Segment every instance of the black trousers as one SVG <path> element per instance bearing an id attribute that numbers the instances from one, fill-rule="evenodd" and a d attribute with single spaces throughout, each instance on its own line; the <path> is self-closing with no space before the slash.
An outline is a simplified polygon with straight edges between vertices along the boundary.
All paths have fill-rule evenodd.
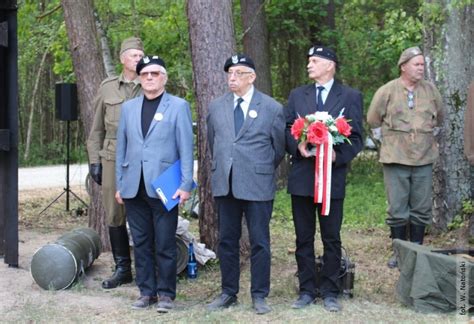
<path id="1" fill-rule="evenodd" d="M 236 295 L 239 291 L 240 269 L 240 260 L 239 242 L 241 235 L 241 224 L 243 214 L 246 218 L 251 246 L 251 296 L 264 298 L 268 296 L 270 288 L 270 272 L 271 258 L 269 224 L 273 206 L 273 200 L 269 201 L 251 201 L 236 199 L 230 193 L 228 196 L 215 198 L 218 207 L 219 223 L 219 250 L 218 250 L 220 262 L 222 292 L 229 295 Z"/>
<path id="2" fill-rule="evenodd" d="M 174 300 L 176 294 L 176 274 L 177 260 L 176 240 L 175 236 L 178 219 L 178 206 L 168 212 L 159 199 L 151 198 L 147 195 L 144 185 L 141 182 L 137 197 L 130 199 L 124 199 L 127 212 L 127 217 L 134 243 L 134 250 L 136 274 L 136 282 L 142 296 L 167 296 Z"/>
<path id="3" fill-rule="evenodd" d="M 306 197 L 291 195 L 293 218 L 296 235 L 296 258 L 298 269 L 299 286 L 300 294 L 307 294 L 316 298 L 316 290 L 319 288 L 323 297 L 336 297 L 339 292 L 338 278 L 340 274 L 341 260 L 341 245 L 340 232 L 343 215 L 343 199 L 331 199 L 330 214 L 326 216 L 320 216 L 321 204 L 315 204 L 312 197 Z M 323 260 L 324 264 L 322 268 L 320 287 L 316 286 L 316 267 L 314 245 L 314 240 L 316 228 L 316 210 L 318 215 L 323 246 Z"/>

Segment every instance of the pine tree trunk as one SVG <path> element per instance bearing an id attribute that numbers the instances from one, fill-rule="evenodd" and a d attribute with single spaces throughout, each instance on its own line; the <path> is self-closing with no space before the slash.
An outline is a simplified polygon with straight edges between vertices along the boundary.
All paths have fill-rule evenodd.
<path id="1" fill-rule="evenodd" d="M 466 107 L 467 90 L 474 72 L 474 24 L 473 5 L 465 5 L 455 4 L 456 1 L 447 0 L 439 1 L 430 0 L 426 3 L 436 6 L 440 6 L 441 11 L 429 11 L 424 14 L 424 34 L 426 66 L 428 79 L 436 84 L 443 98 L 446 117 L 439 136 L 440 157 L 434 168 L 433 185 L 434 192 L 433 219 L 435 229 L 444 231 L 455 216 L 459 214 L 462 207 L 462 202 L 470 197 L 470 184 L 472 180 L 469 165 L 463 154 L 463 118 Z"/>
<path id="2" fill-rule="evenodd" d="M 253 59 L 256 67 L 257 78 L 255 81 L 256 88 L 265 93 L 271 96 L 272 92 L 270 54 L 269 40 L 265 14 L 265 0 L 241 0 L 241 15 L 243 28 L 244 32 L 243 37 L 244 52 Z"/>
<path id="3" fill-rule="evenodd" d="M 92 0 L 61 0 L 61 4 L 64 12 L 64 16 L 77 83 L 80 112 L 81 119 L 83 123 L 85 135 L 89 134 L 92 125 L 94 114 L 93 105 L 93 101 L 100 83 L 106 76 L 99 45 L 93 12 Z M 89 206 L 89 226 L 96 230 L 101 238 L 104 250 L 109 250 L 110 246 L 101 195 L 99 186 L 93 183 L 91 193 L 91 202 Z"/>
<path id="4" fill-rule="evenodd" d="M 187 11 L 193 69 L 193 79 L 196 101 L 198 133 L 197 138 L 199 168 L 198 173 L 200 209 L 199 218 L 200 241 L 206 244 L 211 249 L 217 252 L 218 240 L 218 223 L 216 209 L 210 186 L 210 155 L 208 149 L 206 118 L 208 111 L 208 106 L 211 100 L 221 95 L 227 90 L 226 83 L 226 77 L 223 71 L 223 65 L 226 59 L 233 54 L 234 40 L 232 14 L 232 5 L 230 0 L 215 1 L 211 0 L 187 0 Z"/>

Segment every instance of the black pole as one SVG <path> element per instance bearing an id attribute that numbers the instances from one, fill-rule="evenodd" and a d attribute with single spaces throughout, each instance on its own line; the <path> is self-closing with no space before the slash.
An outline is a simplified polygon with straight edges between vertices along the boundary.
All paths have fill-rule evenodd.
<path id="1" fill-rule="evenodd" d="M 67 146 L 66 153 L 66 211 L 69 211 L 69 201 L 70 185 L 69 181 L 70 177 L 69 176 L 70 156 L 70 122 L 71 121 L 67 120 L 67 124 L 66 145 Z"/>
<path id="2" fill-rule="evenodd" d="M 0 1 L 0 257 L 4 256 L 4 262 L 11 267 L 18 267 L 18 244 L 19 240 L 18 233 L 18 83 L 17 60 L 18 56 L 17 33 L 17 5 L 16 0 Z"/>

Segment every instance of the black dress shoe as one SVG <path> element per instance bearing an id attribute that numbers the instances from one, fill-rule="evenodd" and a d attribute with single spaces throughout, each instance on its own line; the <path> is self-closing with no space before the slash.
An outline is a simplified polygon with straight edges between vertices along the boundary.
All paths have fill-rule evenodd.
<path id="1" fill-rule="evenodd" d="M 257 297 L 253 298 L 252 297 L 253 307 L 255 310 L 256 314 L 260 315 L 268 313 L 272 310 L 271 309 L 266 302 L 265 298 Z"/>
<path id="2" fill-rule="evenodd" d="M 207 309 L 210 311 L 218 310 L 219 309 L 226 308 L 233 305 L 237 303 L 237 297 L 234 295 L 228 295 L 224 293 L 220 295 L 209 304 L 207 305 Z"/>
<path id="3" fill-rule="evenodd" d="M 145 309 L 154 304 L 157 303 L 157 297 L 155 296 L 141 296 L 131 305 L 132 309 Z"/>
<path id="4" fill-rule="evenodd" d="M 315 299 L 311 296 L 307 294 L 301 294 L 298 298 L 292 305 L 291 307 L 294 309 L 300 309 L 305 307 L 313 303 Z"/>
<path id="5" fill-rule="evenodd" d="M 325 309 L 330 312 L 338 312 L 342 310 L 342 307 L 338 301 L 336 297 L 325 297 L 323 300 L 323 304 Z"/>

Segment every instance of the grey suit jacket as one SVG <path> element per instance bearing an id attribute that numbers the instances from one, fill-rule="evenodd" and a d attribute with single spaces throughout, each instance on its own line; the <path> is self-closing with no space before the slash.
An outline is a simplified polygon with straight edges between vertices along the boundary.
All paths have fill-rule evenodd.
<path id="1" fill-rule="evenodd" d="M 150 183 L 176 161 L 181 158 L 181 170 L 182 176 L 180 189 L 191 192 L 193 171 L 193 137 L 191 112 L 188 102 L 165 92 L 158 107 L 154 118 L 146 135 L 142 135 L 141 118 L 141 112 L 144 96 L 140 96 L 128 101 L 124 102 L 122 106 L 119 127 L 117 133 L 116 166 L 116 184 L 122 198 L 134 198 L 138 192 L 142 168 L 147 193 L 149 197 L 158 198 Z"/>
<path id="2" fill-rule="evenodd" d="M 232 192 L 235 198 L 252 201 L 267 201 L 273 199 L 276 191 L 276 175 L 275 171 L 285 154 L 285 122 L 282 104 L 255 89 L 244 123 L 239 133 L 235 137 L 234 130 L 234 101 L 233 93 L 229 92 L 211 102 L 209 106 L 209 113 L 207 117 L 208 139 L 212 159 L 211 174 L 211 182 L 213 196 L 226 196 L 229 192 L 229 178 L 232 168 Z"/>

